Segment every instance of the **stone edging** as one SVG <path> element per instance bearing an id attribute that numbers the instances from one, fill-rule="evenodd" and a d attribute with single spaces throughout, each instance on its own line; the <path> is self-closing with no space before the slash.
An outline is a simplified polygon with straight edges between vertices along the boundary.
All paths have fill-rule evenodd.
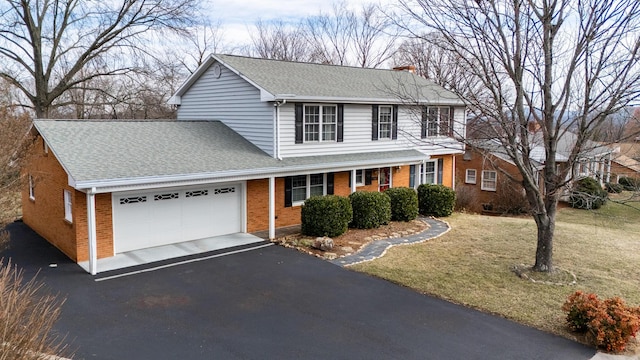
<path id="1" fill-rule="evenodd" d="M 363 246 L 358 252 L 339 258 L 328 261 L 334 264 L 345 267 L 377 259 L 385 255 L 388 250 L 392 247 L 400 245 L 408 245 L 421 243 L 431 239 L 437 238 L 445 234 L 452 229 L 446 221 L 430 217 L 428 218 L 420 218 L 420 220 L 428 224 L 430 227 L 417 234 L 406 237 L 392 238 L 376 240 Z"/>

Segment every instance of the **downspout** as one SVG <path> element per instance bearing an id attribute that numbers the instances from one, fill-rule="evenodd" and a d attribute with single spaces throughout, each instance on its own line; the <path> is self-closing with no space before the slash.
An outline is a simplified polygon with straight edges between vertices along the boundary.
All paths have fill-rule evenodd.
<path id="1" fill-rule="evenodd" d="M 274 151 L 274 157 L 279 160 L 283 160 L 280 153 L 280 130 L 279 132 L 280 124 L 280 107 L 286 103 L 286 98 L 281 100 L 275 100 L 274 105 L 276 114 L 275 119 L 275 127 L 274 134 L 275 138 Z"/>

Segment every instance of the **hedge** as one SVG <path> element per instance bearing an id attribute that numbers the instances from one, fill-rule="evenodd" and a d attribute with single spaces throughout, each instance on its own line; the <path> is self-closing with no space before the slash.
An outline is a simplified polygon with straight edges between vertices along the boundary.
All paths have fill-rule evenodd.
<path id="1" fill-rule="evenodd" d="M 327 195 L 325 196 L 313 196 L 307 199 L 301 209 L 301 230 L 303 234 L 311 236 L 324 236 L 333 237 L 338 236 L 347 231 L 348 225 L 352 218 L 352 211 L 350 202 L 348 198 L 335 195 Z"/>
<path id="2" fill-rule="evenodd" d="M 373 192 L 357 191 L 348 196 L 349 197 L 353 211 L 353 218 L 348 227 L 364 229 L 376 228 L 381 225 L 388 224 L 391 219 L 391 204 L 390 197 L 381 192 Z"/>
<path id="3" fill-rule="evenodd" d="M 452 214 L 455 205 L 456 195 L 454 190 L 443 185 L 427 184 L 423 184 L 418 187 L 419 213 L 423 215 L 430 215 L 440 217 L 448 216 Z"/>
<path id="4" fill-rule="evenodd" d="M 575 182 L 569 198 L 569 203 L 571 207 L 585 210 L 598 209 L 605 204 L 608 194 L 601 186 L 599 182 L 593 178 L 589 177 L 586 177 Z"/>
<path id="5" fill-rule="evenodd" d="M 406 187 L 399 187 L 395 188 L 389 188 L 383 193 L 390 197 L 391 215 L 391 221 L 410 221 L 415 219 L 418 214 L 418 199 L 417 192 L 413 189 Z"/>

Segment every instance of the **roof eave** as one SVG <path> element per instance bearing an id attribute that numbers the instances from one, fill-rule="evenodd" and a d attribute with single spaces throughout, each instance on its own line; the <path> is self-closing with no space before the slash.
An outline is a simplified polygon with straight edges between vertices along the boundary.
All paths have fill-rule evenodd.
<path id="1" fill-rule="evenodd" d="M 373 160 L 309 164 L 283 167 L 276 167 L 242 170 L 225 171 L 191 174 L 184 174 L 161 176 L 152 176 L 133 178 L 94 180 L 76 181 L 74 187 L 79 190 L 86 190 L 95 188 L 97 192 L 123 191 L 122 188 L 134 186 L 142 188 L 147 187 L 161 187 L 163 183 L 167 186 L 183 186 L 189 183 L 221 182 L 231 179 L 238 181 L 265 178 L 272 176 L 288 176 L 316 171 L 329 172 L 344 171 L 355 169 L 413 164 L 420 163 L 429 157 L 425 155 L 415 155 L 381 160 L 373 159 Z"/>
<path id="2" fill-rule="evenodd" d="M 276 94 L 274 95 L 267 92 L 263 93 L 261 90 L 261 100 L 266 102 L 273 101 L 281 101 L 283 100 L 299 102 L 327 102 L 338 103 L 361 104 L 388 104 L 427 105 L 465 106 L 464 101 L 457 99 L 431 100 L 424 99 L 410 102 L 399 98 L 381 98 L 347 97 L 308 96 L 301 96 L 294 94 Z"/>

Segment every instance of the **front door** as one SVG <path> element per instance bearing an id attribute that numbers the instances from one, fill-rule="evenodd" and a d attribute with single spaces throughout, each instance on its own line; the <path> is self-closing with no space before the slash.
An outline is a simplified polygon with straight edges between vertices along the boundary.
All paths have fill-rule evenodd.
<path id="1" fill-rule="evenodd" d="M 390 187 L 391 185 L 391 170 L 390 166 L 385 168 L 380 168 L 379 171 L 379 190 L 380 192 L 384 191 Z"/>

